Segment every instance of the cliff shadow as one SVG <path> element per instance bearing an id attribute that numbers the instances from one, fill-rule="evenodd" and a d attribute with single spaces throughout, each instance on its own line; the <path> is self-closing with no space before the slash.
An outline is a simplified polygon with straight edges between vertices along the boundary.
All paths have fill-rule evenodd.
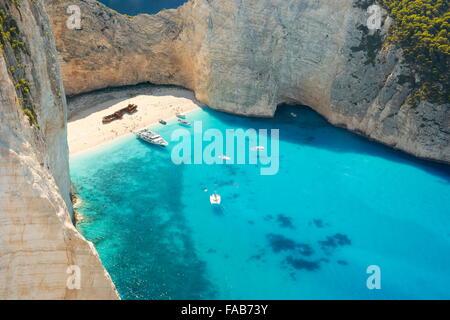
<path id="1" fill-rule="evenodd" d="M 200 107 L 204 105 L 196 99 L 193 92 L 183 87 L 171 85 L 156 85 L 149 83 L 141 83 L 141 84 L 126 86 L 106 88 L 76 95 L 67 97 L 68 111 L 68 121 L 74 121 L 82 119 L 94 113 L 104 110 L 131 99 L 141 96 L 163 97 L 167 96 L 186 99 L 190 100 Z M 168 107 L 172 107 L 172 105 L 168 105 Z M 174 108 L 176 106 L 173 102 Z"/>
<path id="2" fill-rule="evenodd" d="M 127 143 L 127 149 L 120 144 L 109 147 L 107 151 L 93 154 L 86 154 L 71 161 L 72 179 L 83 201 L 80 210 L 85 218 L 78 226 L 88 240 L 94 243 L 122 298 L 131 300 L 154 299 L 189 299 L 193 300 L 212 299 L 216 296 L 216 286 L 208 279 L 206 262 L 198 255 L 192 234 L 192 228 L 186 218 L 187 213 L 182 200 L 185 191 L 181 183 L 185 168 L 172 165 L 169 153 L 153 147 L 142 148 L 143 143 L 138 139 Z"/>
<path id="3" fill-rule="evenodd" d="M 250 118 L 222 113 L 214 110 L 208 111 L 212 113 L 222 121 L 231 125 L 229 126 L 238 126 L 243 128 L 268 129 L 275 129 L 282 128 L 280 131 L 280 140 L 299 145 L 325 149 L 332 152 L 339 153 L 350 153 L 367 155 L 372 157 L 376 157 L 418 168 L 439 177 L 446 183 L 450 183 L 450 166 L 448 165 L 422 159 L 416 157 L 399 150 L 395 149 L 343 128 L 337 127 L 331 124 L 322 116 L 308 106 L 303 105 L 279 104 L 274 118 Z"/>
<path id="4" fill-rule="evenodd" d="M 120 0 L 100 0 L 100 2 L 113 9 L 123 14 L 131 15 L 144 14 L 155 14 L 163 10 L 168 9 L 175 9 L 181 6 L 189 0 L 151 0 L 153 1 L 143 0 L 126 1 Z"/>

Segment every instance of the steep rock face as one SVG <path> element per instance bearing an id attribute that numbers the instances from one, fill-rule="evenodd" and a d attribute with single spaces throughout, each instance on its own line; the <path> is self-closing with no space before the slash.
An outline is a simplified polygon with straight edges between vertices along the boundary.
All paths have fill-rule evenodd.
<path id="1" fill-rule="evenodd" d="M 134 84 L 147 81 L 158 84 L 177 84 L 193 90 L 199 100 L 213 108 L 228 112 L 252 116 L 272 116 L 280 103 L 299 103 L 308 105 L 336 125 L 344 127 L 373 139 L 423 158 L 450 163 L 450 105 L 432 105 L 425 102 L 413 108 L 404 103 L 412 91 L 407 84 L 401 84 L 401 79 L 406 73 L 408 67 L 402 64 L 402 50 L 381 43 L 377 46 L 378 36 L 365 32 L 368 14 L 352 0 L 333 1 L 321 0 L 192 0 L 176 10 L 165 10 L 156 15 L 141 15 L 131 18 L 118 13 L 93 0 L 46 0 L 51 17 L 61 59 L 64 82 L 67 94 L 71 95 L 107 87 Z M 66 27 L 67 7 L 74 4 L 81 8 L 82 30 L 71 30 Z M 391 20 L 385 15 L 381 34 L 386 34 Z"/>
<path id="2" fill-rule="evenodd" d="M 7 40 L 0 53 L 0 258 L 0 299 L 109 299 L 118 298 L 114 285 L 104 268 L 93 245 L 85 240 L 73 225 L 69 214 L 70 204 L 69 192 L 70 188 L 66 126 L 66 102 L 57 60 L 57 54 L 47 15 L 41 1 L 20 1 L 18 8 L 14 1 L 0 0 L 0 7 L 8 21 L 5 25 L 9 28 L 13 23 L 20 34 L 20 40 L 24 45 L 22 50 L 15 50 Z M 66 285 L 70 275 L 67 271 L 68 266 L 79 266 L 81 274 L 80 290 L 72 290 Z M 34 110 L 35 122 L 23 112 L 27 108 Z"/>

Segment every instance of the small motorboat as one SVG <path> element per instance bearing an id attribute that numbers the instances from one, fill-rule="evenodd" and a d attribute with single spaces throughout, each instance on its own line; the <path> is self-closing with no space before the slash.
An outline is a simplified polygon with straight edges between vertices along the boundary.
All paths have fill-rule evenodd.
<path id="1" fill-rule="evenodd" d="M 265 147 L 261 146 L 255 146 L 257 147 L 252 147 L 251 150 L 254 151 L 264 151 L 265 149 Z"/>
<path id="2" fill-rule="evenodd" d="M 230 161 L 232 159 L 230 157 L 223 155 L 218 156 L 219 159 Z"/>
<path id="3" fill-rule="evenodd" d="M 221 203 L 221 196 L 219 194 L 215 193 L 211 195 L 210 196 L 210 203 L 214 205 L 220 205 Z"/>
<path id="4" fill-rule="evenodd" d="M 182 119 L 186 119 L 186 115 L 181 113 L 177 113 L 176 116 L 177 118 Z"/>
<path id="5" fill-rule="evenodd" d="M 160 121 L 159 119 L 159 123 L 163 125 L 167 125 L 167 122 L 161 119 Z"/>
<path id="6" fill-rule="evenodd" d="M 190 126 L 191 124 L 191 123 L 185 120 L 179 119 L 178 120 L 179 124 L 184 124 L 182 125 Z"/>
<path id="7" fill-rule="evenodd" d="M 170 144 L 159 135 L 159 134 L 148 129 L 144 129 L 137 132 L 136 131 L 136 136 L 144 141 L 145 141 L 152 144 L 161 146 L 165 147 L 169 145 Z"/>
<path id="8" fill-rule="evenodd" d="M 292 117 L 297 118 L 297 114 L 293 112 L 290 113 Z"/>

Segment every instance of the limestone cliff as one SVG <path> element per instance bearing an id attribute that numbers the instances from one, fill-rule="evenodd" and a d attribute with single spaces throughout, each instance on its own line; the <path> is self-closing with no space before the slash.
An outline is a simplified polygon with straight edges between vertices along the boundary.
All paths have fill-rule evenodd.
<path id="1" fill-rule="evenodd" d="M 113 299 L 119 297 L 108 274 L 105 270 L 93 245 L 85 240 L 72 224 L 69 212 L 71 206 L 69 193 L 70 187 L 66 130 L 67 108 L 57 58 L 57 54 L 48 18 L 41 0 L 20 1 L 0 0 L 1 49 L 0 54 L 0 299 Z M 69 266 L 79 266 L 81 274 L 80 290 L 72 289 L 67 286 Z"/>
<path id="2" fill-rule="evenodd" d="M 216 109 L 239 114 L 257 116 L 272 116 L 280 103 L 287 102 L 306 104 L 321 114 L 332 123 L 344 127 L 378 141 L 420 157 L 450 163 L 450 104 L 434 105 L 424 102 L 413 108 L 404 103 L 412 90 L 401 81 L 408 69 L 403 63 L 401 50 L 388 45 L 381 45 L 391 20 L 385 15 L 381 32 L 369 34 L 365 28 L 369 14 L 352 0 L 191 0 L 178 9 L 165 10 L 156 15 L 123 16 L 93 0 L 46 0 L 61 57 L 63 78 L 67 94 L 71 95 L 107 87 L 134 84 L 147 81 L 158 84 L 177 84 L 193 90 L 199 100 Z M 68 4 L 81 7 L 82 30 L 71 30 L 66 27 L 67 11 Z"/>

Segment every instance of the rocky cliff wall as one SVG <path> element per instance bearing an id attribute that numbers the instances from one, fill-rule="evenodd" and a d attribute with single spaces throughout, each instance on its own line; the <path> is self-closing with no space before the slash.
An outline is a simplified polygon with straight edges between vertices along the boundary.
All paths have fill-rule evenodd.
<path id="1" fill-rule="evenodd" d="M 420 157 L 450 163 L 450 104 L 434 105 L 424 102 L 413 108 L 404 103 L 412 90 L 401 81 L 408 68 L 402 62 L 402 50 L 383 44 L 382 40 L 390 24 L 390 18 L 384 15 L 382 30 L 374 34 L 367 33 L 368 13 L 353 0 L 192 0 L 178 9 L 164 10 L 156 15 L 124 16 L 93 0 L 46 0 L 52 20 L 61 59 L 64 82 L 67 94 L 71 95 L 107 87 L 135 84 L 147 81 L 158 84 L 176 84 L 193 90 L 199 100 L 213 108 L 228 112 L 252 116 L 272 116 L 281 102 L 306 104 L 320 113 L 333 124 L 344 127 L 378 141 Z M 66 27 L 67 14 L 66 9 L 70 3 L 81 7 L 81 30 L 71 30 Z"/>
<path id="2" fill-rule="evenodd" d="M 93 245 L 85 240 L 72 224 L 70 216 L 70 187 L 66 130 L 67 109 L 52 32 L 42 1 L 17 1 L 0 0 L 0 20 L 2 34 L 0 60 L 0 299 L 113 299 L 118 297 L 113 283 L 105 270 Z M 66 272 L 70 266 L 79 266 L 81 274 L 80 290 L 72 290 L 66 285 L 70 275 Z"/>

